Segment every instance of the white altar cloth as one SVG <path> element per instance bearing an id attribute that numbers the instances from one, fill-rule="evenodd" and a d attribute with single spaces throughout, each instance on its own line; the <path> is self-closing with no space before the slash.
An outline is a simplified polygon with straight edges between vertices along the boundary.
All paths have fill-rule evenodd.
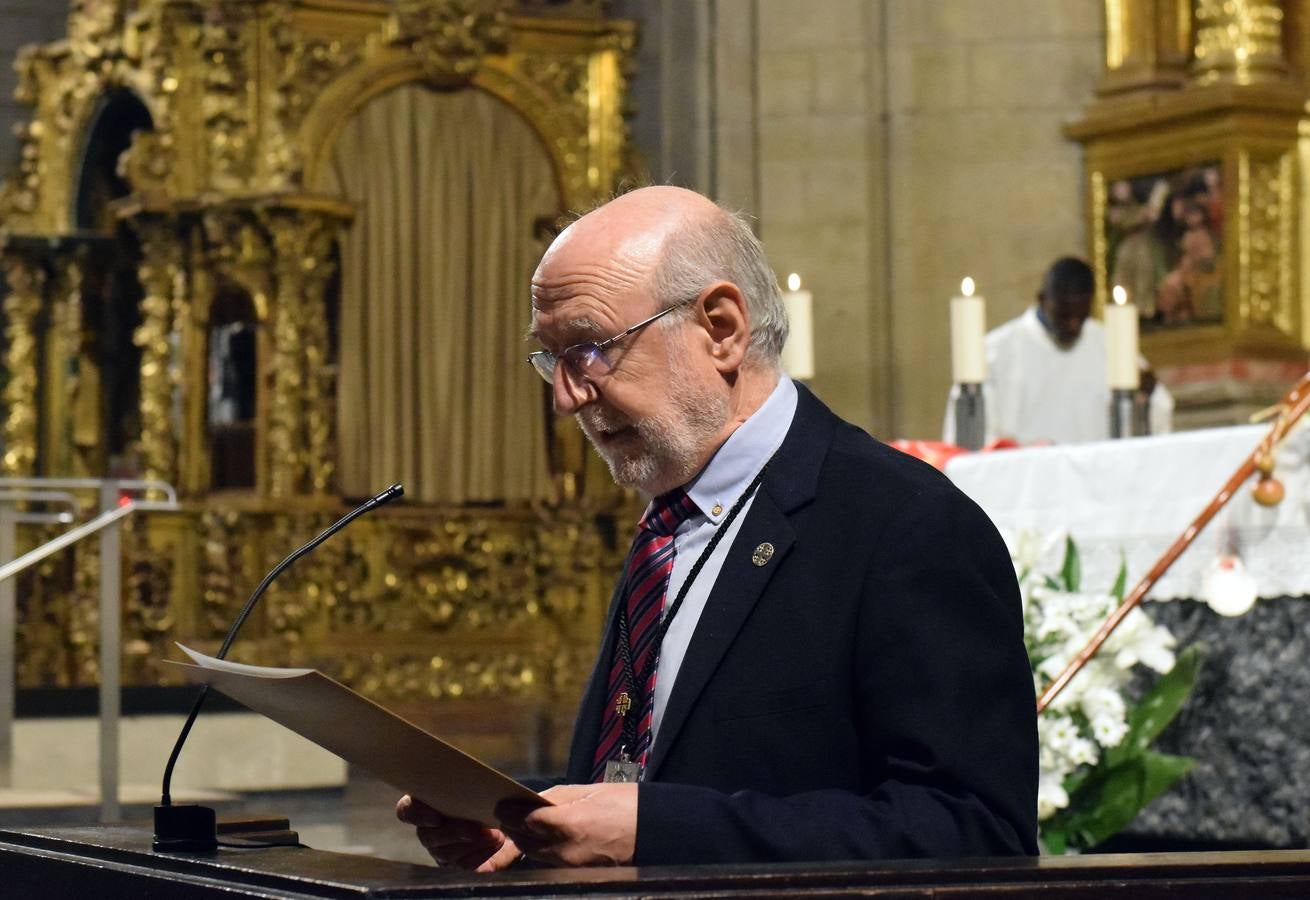
<path id="1" fill-rule="evenodd" d="M 1013 549 L 1018 535 L 1026 529 L 1049 541 L 1038 571 L 1058 573 L 1066 532 L 1079 547 L 1083 591 L 1108 591 L 1114 582 L 1122 557 L 1127 560 L 1129 588 L 1136 583 L 1184 530 L 1268 431 L 1267 424 L 1187 432 L 1135 439 L 1019 449 L 957 456 L 946 465 L 946 474 L 987 512 Z M 1287 487 L 1284 501 L 1270 509 L 1255 504 L 1247 481 L 1147 596 L 1157 600 L 1202 597 L 1203 578 L 1221 554 L 1236 553 L 1255 580 L 1260 598 L 1310 595 L 1310 430 L 1303 422 L 1278 452 L 1275 476 Z"/>

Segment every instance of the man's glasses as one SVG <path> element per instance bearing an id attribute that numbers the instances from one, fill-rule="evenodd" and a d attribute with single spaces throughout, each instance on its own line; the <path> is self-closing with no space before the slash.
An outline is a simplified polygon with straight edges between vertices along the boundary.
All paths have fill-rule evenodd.
<path id="1" fill-rule="evenodd" d="M 561 359 L 574 374 L 592 378 L 607 374 L 612 368 L 612 363 L 605 354 L 606 350 L 625 338 L 637 332 L 664 316 L 676 310 L 685 308 L 686 303 L 680 303 L 666 308 L 609 339 L 599 342 L 584 342 L 570 346 L 557 356 L 549 351 L 541 350 L 531 353 L 527 358 L 539 375 L 549 383 L 553 383 L 557 364 Z"/>

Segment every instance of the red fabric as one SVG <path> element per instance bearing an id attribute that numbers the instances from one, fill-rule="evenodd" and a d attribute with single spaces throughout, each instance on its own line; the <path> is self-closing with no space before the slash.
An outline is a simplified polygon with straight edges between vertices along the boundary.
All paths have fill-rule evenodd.
<path id="1" fill-rule="evenodd" d="M 894 448 L 929 463 L 939 470 L 944 470 L 947 463 L 956 456 L 970 452 L 964 448 L 941 441 L 931 441 L 898 439 L 888 443 Z M 1019 448 L 1020 444 L 1015 440 L 1008 438 L 994 439 L 978 452 L 990 452 L 998 450 Z"/>

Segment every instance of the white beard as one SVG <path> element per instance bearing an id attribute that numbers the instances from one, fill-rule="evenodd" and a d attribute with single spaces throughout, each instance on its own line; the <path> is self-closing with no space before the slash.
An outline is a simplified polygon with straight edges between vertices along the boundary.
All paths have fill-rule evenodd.
<path id="1" fill-rule="evenodd" d="M 692 378 L 683 367 L 670 359 L 670 375 L 666 388 L 673 403 L 667 413 L 635 421 L 598 403 L 587 406 L 575 415 L 579 425 L 608 467 L 616 484 L 653 493 L 683 484 L 694 475 L 705 453 L 705 444 L 719 434 L 730 415 L 728 400 Z M 604 434 L 630 426 L 635 433 L 607 443 Z"/>

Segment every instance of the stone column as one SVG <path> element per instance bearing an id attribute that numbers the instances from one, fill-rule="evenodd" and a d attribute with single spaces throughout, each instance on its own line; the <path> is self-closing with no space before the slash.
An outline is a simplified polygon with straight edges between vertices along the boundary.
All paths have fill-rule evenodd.
<path id="1" fill-rule="evenodd" d="M 1283 45 L 1284 8 L 1282 0 L 1197 0 L 1193 71 L 1199 82 L 1232 81 L 1240 84 L 1258 81 L 1281 80 L 1286 77 L 1288 70 Z"/>
<path id="2" fill-rule="evenodd" d="M 35 475 L 38 438 L 38 386 L 36 321 L 41 310 L 46 276 L 43 265 L 29 256 L 8 249 L 4 254 L 3 263 L 10 292 L 4 301 L 7 347 L 4 363 L 9 379 L 3 391 L 6 411 L 4 423 L 4 450 L 0 468 L 4 475 L 14 477 Z"/>

